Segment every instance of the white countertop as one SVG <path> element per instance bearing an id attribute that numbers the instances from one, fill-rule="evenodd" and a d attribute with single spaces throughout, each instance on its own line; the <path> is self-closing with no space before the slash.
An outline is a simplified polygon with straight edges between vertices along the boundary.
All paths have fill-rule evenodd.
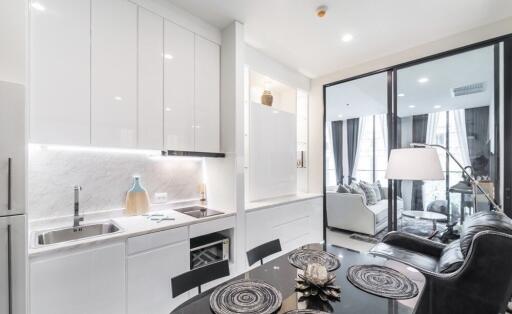
<path id="1" fill-rule="evenodd" d="M 297 202 L 306 200 L 310 199 L 319 198 L 323 196 L 322 194 L 306 193 L 302 193 L 300 194 L 285 196 L 258 201 L 246 203 L 245 208 L 246 212 L 267 208 L 280 205 Z"/>
<path id="2" fill-rule="evenodd" d="M 222 214 L 201 218 L 196 218 L 183 214 L 171 209 L 166 210 L 151 211 L 151 214 L 162 214 L 175 219 L 173 220 L 163 220 L 160 222 L 150 220 L 145 216 L 129 216 L 106 219 L 90 220 L 85 219 L 83 225 L 87 225 L 101 222 L 102 223 L 111 221 L 121 228 L 120 232 L 96 236 L 49 245 L 35 247 L 35 233 L 41 231 L 59 228 L 54 224 L 45 227 L 43 223 L 38 222 L 37 227 L 29 229 L 29 241 L 28 254 L 30 258 L 46 254 L 88 246 L 108 241 L 121 240 L 131 237 L 190 225 L 236 215 L 234 212 L 226 212 Z M 60 226 L 66 228 L 69 224 Z"/>

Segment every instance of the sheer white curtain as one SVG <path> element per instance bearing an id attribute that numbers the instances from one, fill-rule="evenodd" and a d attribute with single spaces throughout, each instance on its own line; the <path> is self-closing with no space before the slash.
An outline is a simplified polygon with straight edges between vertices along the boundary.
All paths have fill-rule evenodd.
<path id="1" fill-rule="evenodd" d="M 348 137 L 347 120 L 344 120 L 343 126 L 343 130 L 342 151 L 342 164 L 344 179 L 343 177 L 343 182 L 344 184 L 348 184 L 349 171 L 348 160 Z"/>
<path id="2" fill-rule="evenodd" d="M 437 112 L 433 113 L 429 113 L 428 116 L 426 138 L 426 144 L 444 144 L 443 140 L 446 133 L 446 112 Z M 445 199 L 445 181 L 424 181 L 423 186 L 422 192 L 423 196 L 423 207 L 425 211 L 429 203 L 437 199 Z M 440 158 L 445 155 L 444 152 L 438 151 Z M 444 170 L 444 162 L 441 162 L 442 167 Z"/>
<path id="3" fill-rule="evenodd" d="M 452 112 L 454 118 L 456 135 L 459 143 L 460 154 L 461 158 L 460 162 L 465 166 L 471 165 L 468 143 L 467 138 L 465 116 L 465 109 L 461 109 L 457 110 L 450 111 Z"/>
<path id="4" fill-rule="evenodd" d="M 353 167 L 353 177 L 360 180 L 360 176 L 357 172 L 358 168 L 362 162 L 362 156 L 366 156 L 369 148 L 365 145 L 366 139 L 365 135 L 367 131 L 373 129 L 373 116 L 365 116 L 359 118 L 358 137 L 357 142 L 356 155 Z"/>
<path id="5" fill-rule="evenodd" d="M 440 118 L 444 118 L 440 116 L 442 115 L 446 115 L 446 112 L 437 112 L 433 113 L 429 113 L 428 116 L 427 128 L 426 139 L 426 143 L 429 144 L 440 144 L 437 140 L 437 131 Z"/>
<path id="6" fill-rule="evenodd" d="M 376 125 L 380 126 L 378 127 L 380 128 L 376 130 L 376 132 L 380 132 L 381 135 L 383 140 L 384 146 L 387 152 L 388 146 L 388 139 L 387 120 L 387 114 L 380 114 L 375 116 L 376 120 Z"/>
<path id="7" fill-rule="evenodd" d="M 336 186 L 336 178 L 334 158 L 333 148 L 332 141 L 332 132 L 331 123 L 329 120 L 326 124 L 326 149 L 325 153 L 326 171 L 326 186 L 331 187 Z"/>

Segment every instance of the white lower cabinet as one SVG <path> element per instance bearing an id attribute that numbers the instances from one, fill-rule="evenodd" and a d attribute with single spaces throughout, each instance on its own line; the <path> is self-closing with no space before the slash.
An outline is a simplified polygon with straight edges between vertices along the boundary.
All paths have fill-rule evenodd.
<path id="1" fill-rule="evenodd" d="M 166 314 L 183 302 L 188 298 L 188 294 L 184 293 L 176 298 L 172 299 L 171 278 L 190 270 L 190 247 L 188 233 L 188 227 L 182 227 L 133 237 L 128 239 L 127 278 L 127 313 L 132 314 L 146 313 L 151 314 Z"/>
<path id="2" fill-rule="evenodd" d="M 125 242 L 82 250 L 78 250 L 72 253 L 67 252 L 33 259 L 30 263 L 30 302 L 31 314 L 124 314 L 126 301 L 125 290 Z"/>
<path id="3" fill-rule="evenodd" d="M 127 314 L 134 314 L 146 313 L 157 314 L 167 314 L 178 305 L 186 301 L 189 294 L 185 293 L 174 299 L 172 297 L 171 278 L 189 270 L 189 240 L 177 243 L 128 257 L 127 268 Z"/>
<path id="4" fill-rule="evenodd" d="M 249 250 L 266 242 L 276 239 L 280 240 L 282 248 L 281 254 L 288 252 L 308 243 L 317 243 L 322 241 L 323 213 L 321 197 L 295 202 L 252 211 L 247 213 L 246 218 L 246 250 Z M 274 258 L 271 255 L 267 260 Z"/>

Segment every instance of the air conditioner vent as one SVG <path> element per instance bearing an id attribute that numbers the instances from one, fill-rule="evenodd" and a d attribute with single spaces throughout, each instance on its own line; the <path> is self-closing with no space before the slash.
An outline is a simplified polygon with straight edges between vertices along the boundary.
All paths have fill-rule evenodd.
<path id="1" fill-rule="evenodd" d="M 451 90 L 452 94 L 452 97 L 457 97 L 467 95 L 484 92 L 486 89 L 486 83 L 484 82 L 478 82 L 480 83 L 469 84 L 467 85 L 454 88 Z"/>

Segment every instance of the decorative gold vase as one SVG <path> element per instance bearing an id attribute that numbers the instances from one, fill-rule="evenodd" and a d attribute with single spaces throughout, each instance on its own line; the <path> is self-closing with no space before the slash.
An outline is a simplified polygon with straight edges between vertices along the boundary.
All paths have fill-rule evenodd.
<path id="1" fill-rule="evenodd" d="M 264 105 L 268 106 L 272 106 L 273 100 L 273 96 L 269 90 L 265 90 L 262 95 L 261 98 L 261 103 Z"/>

